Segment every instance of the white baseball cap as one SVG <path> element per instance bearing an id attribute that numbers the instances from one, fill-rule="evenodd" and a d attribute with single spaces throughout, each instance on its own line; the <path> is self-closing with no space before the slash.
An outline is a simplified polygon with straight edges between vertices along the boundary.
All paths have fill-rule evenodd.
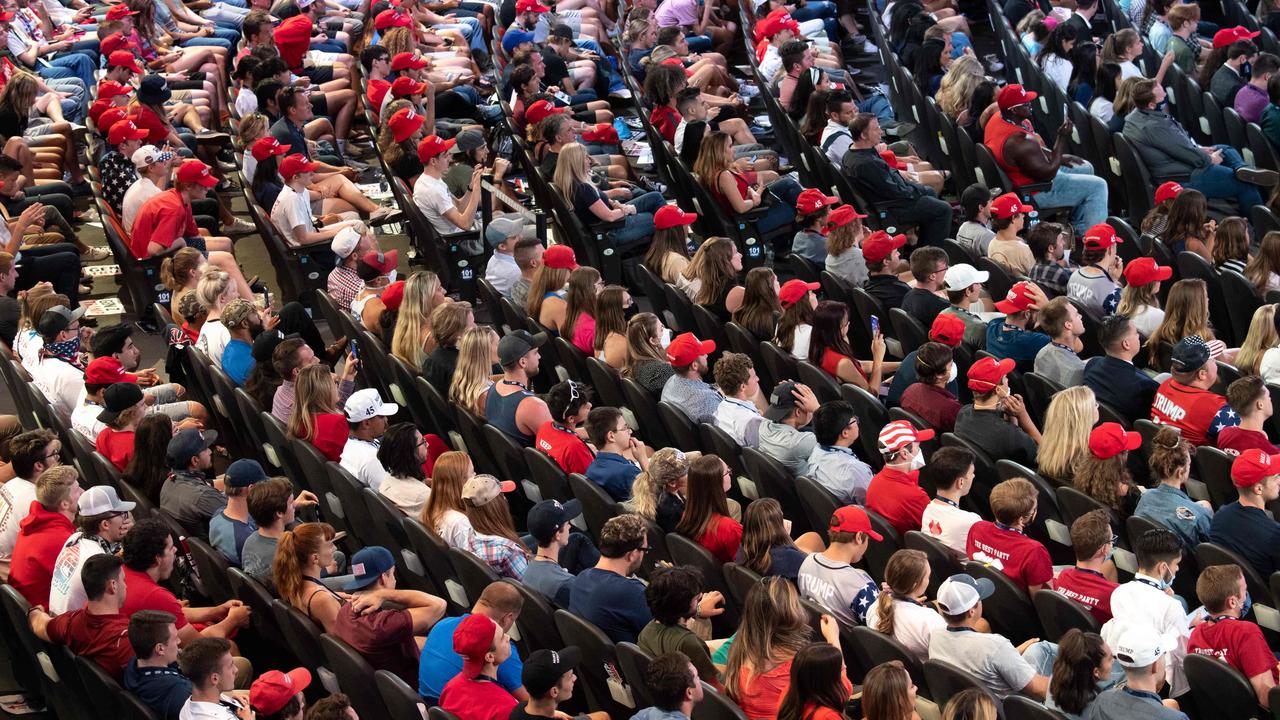
<path id="1" fill-rule="evenodd" d="M 1177 639 L 1171 635 L 1159 635 L 1150 626 L 1139 624 L 1125 628 L 1117 640 L 1113 649 L 1114 658 L 1124 667 L 1139 668 L 1150 666 L 1161 657 L 1177 646 Z"/>
<path id="2" fill-rule="evenodd" d="M 963 290 L 968 288 L 975 283 L 979 284 L 988 282 L 990 272 L 980 271 L 965 262 L 948 267 L 945 277 L 945 289 L 954 291 Z"/>
<path id="3" fill-rule="evenodd" d="M 171 153 L 160 149 L 154 145 L 144 145 L 137 150 L 131 155 L 131 159 L 136 168 L 143 169 L 156 163 L 163 162 L 170 160 L 175 156 Z"/>
<path id="4" fill-rule="evenodd" d="M 340 230 L 333 238 L 331 242 L 331 250 L 340 258 L 344 259 L 350 256 L 358 245 L 362 237 L 361 233 L 350 226 L 346 226 Z"/>
<path id="5" fill-rule="evenodd" d="M 958 574 L 950 577 L 941 584 L 938 591 L 937 601 L 942 610 L 948 615 L 959 615 L 968 611 L 978 604 L 982 600 L 988 598 L 994 593 L 994 584 L 986 578 L 974 578 L 966 574 Z"/>
<path id="6" fill-rule="evenodd" d="M 361 422 L 375 416 L 389 417 L 399 413 L 399 406 L 394 403 L 384 403 L 381 399 L 377 390 L 370 388 L 355 392 L 349 397 L 344 406 L 345 414 L 349 422 Z"/>
<path id="7" fill-rule="evenodd" d="M 120 500 L 114 487 L 103 485 L 101 486 L 94 486 L 84 491 L 78 501 L 79 514 L 83 517 L 90 517 L 112 513 L 122 513 L 132 511 L 135 507 L 135 503 Z"/>

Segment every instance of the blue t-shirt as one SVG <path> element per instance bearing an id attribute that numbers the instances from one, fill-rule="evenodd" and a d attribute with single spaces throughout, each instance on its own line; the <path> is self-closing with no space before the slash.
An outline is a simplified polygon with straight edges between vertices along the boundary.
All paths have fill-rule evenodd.
<path id="1" fill-rule="evenodd" d="M 903 359 L 893 377 L 887 396 L 887 406 L 894 407 L 901 405 L 901 398 L 906 389 L 918 381 L 916 370 L 916 361 L 917 351 L 913 350 Z M 953 380 L 946 385 L 946 389 L 958 398 L 959 391 L 957 381 Z"/>
<path id="2" fill-rule="evenodd" d="M 465 613 L 459 616 L 443 618 L 433 626 L 425 642 L 420 658 L 418 693 L 423 697 L 438 699 L 446 684 L 463 669 L 463 659 L 453 650 L 453 636 L 458 624 L 472 613 Z M 498 684 L 511 693 L 522 686 L 522 675 L 523 665 L 515 646 L 511 641 L 511 656 L 499 666 L 497 672 Z"/>
<path id="3" fill-rule="evenodd" d="M 594 624 L 614 642 L 636 642 L 639 632 L 653 619 L 645 598 L 645 585 L 639 579 L 625 578 L 613 572 L 596 568 L 590 568 L 578 574 L 571 586 L 569 611 Z"/>
<path id="4" fill-rule="evenodd" d="M 178 669 L 176 664 L 163 668 L 152 667 L 138 668 L 137 659 L 133 657 L 124 670 L 123 681 L 124 688 L 133 693 L 155 712 L 159 720 L 178 720 L 181 709 L 192 694 L 192 684 Z"/>
<path id="5" fill-rule="evenodd" d="M 1212 520 L 1209 541 L 1223 546 L 1242 556 L 1264 579 L 1280 568 L 1280 524 L 1271 518 L 1261 509 L 1243 506 L 1237 501 L 1219 508 Z"/>
<path id="6" fill-rule="evenodd" d="M 998 318 L 989 322 L 987 330 L 987 351 L 999 359 L 1013 359 L 1018 362 L 1018 369 L 1025 372 L 1033 370 L 1033 365 L 1036 354 L 1045 346 L 1051 342 L 1051 338 L 1043 333 L 1021 329 L 1010 325 L 1006 325 L 1003 318 Z"/>
<path id="7" fill-rule="evenodd" d="M 632 481 L 640 472 L 639 467 L 624 457 L 615 453 L 599 452 L 587 469 L 585 474 L 587 478 L 604 489 L 615 501 L 620 502 L 628 500 L 631 496 Z"/>
<path id="8" fill-rule="evenodd" d="M 252 345 L 241 340 L 233 339 L 225 347 L 221 360 L 223 370 L 237 386 L 243 386 L 256 363 L 252 355 Z"/>
<path id="9" fill-rule="evenodd" d="M 209 531 L 209 540 L 211 545 L 217 549 L 233 564 L 239 566 L 241 561 L 241 551 L 245 542 L 249 536 L 255 533 L 257 529 L 256 525 L 251 516 L 246 523 L 226 516 L 225 509 L 215 514 L 210 520 Z"/>

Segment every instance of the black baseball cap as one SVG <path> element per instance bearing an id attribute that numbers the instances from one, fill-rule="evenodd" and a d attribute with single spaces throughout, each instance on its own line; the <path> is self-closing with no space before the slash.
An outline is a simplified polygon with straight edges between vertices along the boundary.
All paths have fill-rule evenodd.
<path id="1" fill-rule="evenodd" d="M 505 367 L 511 365 L 533 350 L 542 346 L 548 341 L 547 333 L 532 334 L 524 330 L 515 330 L 502 337 L 499 343 L 498 350 L 499 364 Z"/>
<path id="2" fill-rule="evenodd" d="M 527 518 L 527 527 L 529 532 L 539 544 L 548 543 L 565 523 L 580 515 L 582 511 L 581 503 L 577 498 L 568 500 L 563 503 L 557 500 L 545 500 L 535 505 L 529 512 Z"/>
<path id="3" fill-rule="evenodd" d="M 575 646 L 570 646 L 558 651 L 546 649 L 535 650 L 524 664 L 522 674 L 522 683 L 532 698 L 541 698 L 559 683 L 564 674 L 574 669 L 581 660 L 581 651 Z"/>
<path id="4" fill-rule="evenodd" d="M 1208 362 L 1211 354 L 1207 343 L 1199 335 L 1192 335 L 1182 339 L 1175 344 L 1171 353 L 1171 367 L 1174 372 L 1193 372 L 1198 370 Z"/>
<path id="5" fill-rule="evenodd" d="M 135 382 L 117 382 L 107 387 L 103 392 L 103 409 L 96 418 L 101 422 L 109 423 L 115 420 L 119 415 L 143 400 L 144 394 L 141 388 Z"/>

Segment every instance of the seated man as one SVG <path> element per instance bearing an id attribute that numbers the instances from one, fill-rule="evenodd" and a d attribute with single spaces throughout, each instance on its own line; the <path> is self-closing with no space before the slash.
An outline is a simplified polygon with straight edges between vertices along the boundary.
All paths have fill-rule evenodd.
<path id="1" fill-rule="evenodd" d="M 20 531 L 14 544 L 8 581 L 32 606 L 48 606 L 54 563 L 62 547 L 75 528 L 71 521 L 77 516 L 78 500 L 82 493 L 78 473 L 73 466 L 58 465 L 43 471 L 35 480 L 35 500 L 29 503 L 29 514 L 20 523 Z"/>
<path id="2" fill-rule="evenodd" d="M 217 441 L 217 432 L 188 428 L 177 432 L 167 445 L 166 458 L 170 473 L 160 490 L 160 507 L 172 516 L 189 534 L 203 539 L 207 538 L 210 521 L 226 504 L 226 498 L 206 478 L 205 473 L 212 464 L 211 446 Z"/>
<path id="3" fill-rule="evenodd" d="M 399 406 L 394 403 L 383 403 L 377 389 L 368 388 L 353 393 L 344 404 L 344 412 L 347 420 L 349 435 L 342 451 L 340 464 L 363 485 L 378 491 L 387 473 L 377 455 L 381 439 L 388 426 L 388 419 L 399 411 Z"/>
<path id="4" fill-rule="evenodd" d="M 1242 619 L 1249 609 L 1249 596 L 1243 571 L 1236 565 L 1216 565 L 1202 569 L 1196 584 L 1196 594 L 1210 618 L 1193 628 L 1187 647 L 1187 653 L 1209 656 L 1227 663 L 1246 677 L 1257 695 L 1259 706 L 1269 707 L 1269 692 L 1280 677 L 1280 665 L 1268 646 L 1260 627 L 1254 622 Z"/>
<path id="5" fill-rule="evenodd" d="M 809 555 L 800 566 L 797 582 L 801 596 L 816 603 L 846 627 L 866 624 L 866 614 L 879 595 L 879 587 L 866 571 L 853 567 L 852 563 L 861 561 L 871 541 L 880 541 L 884 538 L 873 530 L 866 512 L 858 506 L 849 505 L 836 509 L 829 523 L 829 544 L 826 550 Z"/>
<path id="6" fill-rule="evenodd" d="M 595 625 L 615 642 L 636 642 L 639 633 L 652 619 L 645 595 L 645 584 L 633 575 L 644 561 L 648 546 L 646 525 L 638 515 L 624 514 L 610 519 L 601 530 L 599 541 L 600 559 L 596 567 L 587 569 L 578 574 L 571 585 L 569 610 Z"/>
<path id="7" fill-rule="evenodd" d="M 1085 331 L 1084 319 L 1078 309 L 1066 298 L 1058 297 L 1047 302 L 1039 313 L 1039 328 L 1051 337 L 1052 341 L 1038 352 L 1034 361 L 1034 372 L 1064 387 L 1080 385 L 1083 379 L 1085 363 L 1079 356 L 1084 346 L 1081 337 Z"/>
<path id="8" fill-rule="evenodd" d="M 951 234 L 953 211 L 950 204 L 938 198 L 933 190 L 922 184 L 907 181 L 896 169 L 890 168 L 879 153 L 883 134 L 877 117 L 869 113 L 858 113 L 848 126 L 853 141 L 841 160 L 841 170 L 863 197 L 870 198 L 878 209 L 886 211 L 896 224 L 916 225 L 919 243 L 923 245 L 936 245 Z M 1103 213 L 1105 217 L 1105 182 L 1098 178 L 1098 182 L 1103 185 Z"/>
<path id="9" fill-rule="evenodd" d="M 901 535 L 920 528 L 923 511 L 930 501 L 927 493 L 918 486 L 919 469 L 926 464 L 919 443 L 934 439 L 933 429 L 918 430 L 906 420 L 887 423 L 880 431 L 877 445 L 885 465 L 872 479 L 867 490 L 866 506 L 889 522 Z"/>
<path id="10" fill-rule="evenodd" d="M 486 587 L 470 611 L 458 616 L 443 618 L 432 627 L 423 645 L 418 672 L 418 694 L 430 700 L 439 698 L 447 683 L 464 670 L 464 657 L 454 649 L 454 641 L 462 622 L 472 615 L 484 616 L 508 633 L 514 627 L 523 608 L 523 597 L 513 585 L 503 582 L 494 582 Z M 491 675 L 497 685 L 518 700 L 527 700 L 529 696 L 522 686 L 521 678 L 523 665 L 512 640 L 510 656 L 499 664 Z"/>
<path id="11" fill-rule="evenodd" d="M 1194 335 L 1179 340 L 1174 346 L 1171 355 L 1171 377 L 1161 384 L 1155 395 L 1151 409 L 1151 420 L 1159 424 L 1169 424 L 1179 428 L 1183 437 L 1194 445 L 1213 445 L 1221 431 L 1227 427 L 1239 424 L 1240 418 L 1223 397 L 1210 390 L 1217 383 L 1217 362 L 1211 359 L 1209 346 L 1201 337 Z"/>
<path id="12" fill-rule="evenodd" d="M 1123 270 L 1124 263 L 1119 254 L 1118 244 L 1123 242 L 1111 225 L 1103 223 L 1089 229 L 1083 237 L 1083 251 L 1080 258 L 1081 266 L 1072 273 L 1067 284 L 1067 295 L 1084 306 L 1094 318 L 1102 318 L 1114 312 L 1117 308 L 1121 292 L 1118 282 Z"/>
<path id="13" fill-rule="evenodd" d="M 921 518 L 921 530 L 950 548 L 958 558 L 967 558 L 966 547 L 969 531 L 973 525 L 982 519 L 979 514 L 960 508 L 960 501 L 972 489 L 974 480 L 974 456 L 968 449 L 956 447 L 943 447 L 936 451 L 921 472 L 922 479 L 927 485 L 935 488 L 936 496 L 926 507 Z"/>
<path id="14" fill-rule="evenodd" d="M 616 501 L 621 502 L 631 498 L 631 485 L 636 476 L 648 468 L 648 458 L 643 444 L 634 437 L 632 429 L 620 410 L 610 407 L 599 407 L 593 409 L 588 416 L 586 426 L 589 438 L 599 451 L 585 472 L 587 479 L 602 487 Z"/>
<path id="15" fill-rule="evenodd" d="M 159 720 L 178 720 L 183 706 L 192 694 L 192 684 L 179 670 L 177 664 L 179 645 L 174 615 L 159 611 L 143 610 L 130 617 L 127 631 L 129 644 L 135 656 L 124 669 L 123 687 L 134 694 L 154 712 Z"/>
<path id="16" fill-rule="evenodd" d="M 1211 523 L 1210 540 L 1239 554 L 1263 577 L 1268 577 L 1280 567 L 1280 523 L 1273 519 L 1265 507 L 1280 496 L 1280 455 L 1270 455 L 1258 449 L 1247 449 L 1234 459 L 1231 469 L 1231 479 L 1238 492 L 1238 500 L 1218 508 Z"/>
<path id="17" fill-rule="evenodd" d="M 968 386 L 973 392 L 973 403 L 963 407 L 957 416 L 955 430 L 957 435 L 983 448 L 990 457 L 1009 459 L 1029 467 L 1035 467 L 1041 435 L 1029 415 L 1021 396 L 1009 393 L 1008 376 L 1015 364 L 1009 359 L 997 361 L 989 357 L 984 357 L 975 362 L 968 371 Z"/>
<path id="18" fill-rule="evenodd" d="M 1238 150 L 1224 144 L 1207 147 L 1199 145 L 1178 121 L 1159 108 L 1166 95 L 1163 87 L 1154 80 L 1139 79 L 1134 87 L 1133 96 L 1136 107 L 1125 119 L 1123 134 L 1132 144 L 1155 182 L 1179 175 L 1190 175 L 1190 180 L 1179 180 L 1184 187 L 1198 190 L 1210 199 L 1234 199 L 1241 214 L 1247 214 L 1251 208 L 1264 202 L 1258 187 L 1273 187 L 1280 177 L 1273 171 L 1257 169 L 1246 165 Z"/>
<path id="19" fill-rule="evenodd" d="M 1034 520 L 1039 493 L 1031 482 L 1023 478 L 1012 478 L 996 485 L 990 493 L 989 500 L 995 522 L 982 520 L 971 525 L 966 545 L 967 554 L 970 559 L 988 564 L 1002 572 L 1031 593 L 1044 587 L 1053 578 L 1053 567 L 1048 551 L 1040 542 L 1025 535 L 1023 531 Z"/>
<path id="20" fill-rule="evenodd" d="M 698 339 L 693 333 L 683 333 L 675 338 L 666 349 L 667 360 L 674 368 L 675 374 L 668 378 L 662 390 L 661 401 L 673 404 L 688 416 L 694 424 L 713 421 L 724 398 L 716 389 L 702 379 L 709 370 L 707 355 L 716 349 L 714 341 Z"/>
<path id="21" fill-rule="evenodd" d="M 1013 359 L 1023 372 L 1032 371 L 1035 357 L 1043 347 L 1051 342 L 1050 336 L 1033 330 L 1038 309 L 1048 302 L 1044 292 L 1032 282 L 1021 281 L 1014 284 L 1004 299 L 995 302 L 995 309 L 1006 314 L 1004 318 L 994 318 L 987 323 L 986 340 L 986 350 L 998 359 Z"/>
<path id="22" fill-rule="evenodd" d="M 776 460 L 796 476 L 808 473 L 808 460 L 817 446 L 816 436 L 808 428 L 819 406 L 815 393 L 805 385 L 791 381 L 784 381 L 775 387 L 769 398 L 769 404 L 764 413 L 765 421 L 758 428 L 759 439 L 758 448 L 760 452 Z"/>
<path id="23" fill-rule="evenodd" d="M 133 649 L 121 638 L 127 633 L 129 618 L 123 611 L 126 593 L 123 563 L 118 556 L 103 553 L 88 559 L 81 571 L 81 581 L 88 599 L 85 607 L 67 612 L 55 617 L 38 606 L 32 608 L 29 617 L 32 632 L 43 641 L 65 646 L 74 654 L 83 656 L 99 665 L 107 673 L 118 681 L 122 679 L 125 667 L 133 656 Z"/>
<path id="24" fill-rule="evenodd" d="M 1108 316 L 1101 321 L 1098 332 L 1099 342 L 1105 355 L 1092 357 L 1086 364 L 1082 383 L 1093 391 L 1098 402 L 1105 404 L 1118 412 L 1131 423 L 1137 419 L 1150 417 L 1152 402 L 1160 384 L 1134 365 L 1133 360 L 1142 349 L 1142 341 L 1136 326 L 1128 316 L 1116 314 Z"/>
<path id="25" fill-rule="evenodd" d="M 1280 450 L 1273 445 L 1264 429 L 1265 425 L 1274 412 L 1269 390 L 1261 377 L 1254 375 L 1237 379 L 1228 386 L 1226 396 L 1230 405 L 1240 416 L 1240 425 L 1224 428 L 1218 435 L 1217 446 L 1221 449 L 1238 453 L 1250 448 L 1255 448 L 1270 454 L 1280 454 Z"/>
<path id="26" fill-rule="evenodd" d="M 1117 663 L 1124 669 L 1125 683 L 1098 694 L 1085 713 L 1090 718 L 1148 718 L 1152 720 L 1187 720 L 1187 715 L 1162 703 L 1159 693 L 1165 682 L 1167 659 L 1174 648 L 1166 638 L 1149 633 L 1145 628 L 1140 627 L 1127 630 L 1113 642 L 1109 643 Z"/>
<path id="27" fill-rule="evenodd" d="M 525 586 L 539 592 L 560 607 L 569 606 L 571 584 L 577 572 L 598 563 L 600 554 L 588 535 L 571 530 L 570 520 L 581 515 L 581 503 L 575 498 L 562 503 L 556 500 L 544 500 L 530 509 L 527 518 L 527 528 L 537 547 L 535 554 L 530 560 L 522 581 Z"/>
<path id="28" fill-rule="evenodd" d="M 995 589 L 991 581 L 961 574 L 953 576 L 944 581 L 938 591 L 938 608 L 947 624 L 945 629 L 934 630 L 929 641 L 929 659 L 947 662 L 976 676 L 985 689 L 1001 699 L 1019 693 L 1040 701 L 1046 697 L 1050 679 L 1036 670 L 1045 663 L 1049 643 L 1038 643 L 1033 639 L 1016 648 L 1004 636 L 993 633 L 978 633 L 976 628 L 983 614 L 983 600 L 991 596 Z"/>
<path id="29" fill-rule="evenodd" d="M 136 503 L 120 501 L 112 486 L 95 486 L 83 492 L 78 501 L 79 515 L 78 522 L 79 530 L 67 540 L 55 561 L 52 577 L 49 608 L 52 613 L 58 614 L 83 607 L 87 598 L 80 579 L 82 566 L 92 556 L 105 552 L 118 553 L 121 542 L 132 521 L 129 516 Z"/>
<path id="30" fill-rule="evenodd" d="M 1110 556 L 1115 548 L 1107 511 L 1099 508 L 1077 518 L 1071 525 L 1070 532 L 1076 563 L 1074 567 L 1062 570 L 1050 583 L 1051 589 L 1085 606 L 1101 625 L 1111 619 L 1110 596 L 1118 584 L 1105 576 Z"/>
<path id="31" fill-rule="evenodd" d="M 178 663 L 181 674 L 189 679 L 193 691 L 179 712 L 180 719 L 208 718 L 212 720 L 230 720 L 241 717 L 253 717 L 246 695 L 233 696 L 230 705 L 224 698 L 236 685 L 238 670 L 231 643 L 223 638 L 211 637 L 194 640 L 182 648 L 178 655 Z"/>
<path id="32" fill-rule="evenodd" d="M 759 428 L 764 419 L 757 402 L 762 400 L 759 380 L 750 356 L 739 353 L 725 352 L 713 368 L 716 384 L 725 397 L 716 410 L 715 425 L 726 433 L 740 445 L 756 448 L 759 441 Z"/>
<path id="33" fill-rule="evenodd" d="M 1064 153 L 1074 128 L 1070 120 L 1065 120 L 1058 130 L 1054 146 L 1051 150 L 1031 126 L 1032 102 L 1039 96 L 1017 84 L 1010 84 L 1001 89 L 997 96 L 998 113 L 988 120 L 984 132 L 984 142 L 1014 185 L 1014 189 L 1036 183 L 1052 183 L 1050 189 L 1034 196 L 1037 206 L 1042 208 L 1068 206 L 1072 208 L 1072 225 L 1079 237 L 1085 229 L 1106 221 L 1108 204 L 1108 188 L 1105 180 L 1095 175 L 1093 167 L 1086 160 Z"/>
<path id="34" fill-rule="evenodd" d="M 847 402 L 840 400 L 823 403 L 814 414 L 812 425 L 817 443 L 808 459 L 808 475 L 835 495 L 842 504 L 865 504 L 866 493 L 873 474 L 871 468 L 854 453 L 853 446 L 858 439 L 860 430 L 858 419 L 852 406 Z"/>

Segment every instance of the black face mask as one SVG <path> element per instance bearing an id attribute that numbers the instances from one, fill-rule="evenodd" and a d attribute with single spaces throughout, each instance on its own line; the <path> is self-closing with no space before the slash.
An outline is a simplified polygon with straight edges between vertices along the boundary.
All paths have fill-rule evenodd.
<path id="1" fill-rule="evenodd" d="M 631 305 L 624 308 L 624 318 L 629 320 L 640 313 L 640 310 L 637 303 L 633 302 Z"/>

